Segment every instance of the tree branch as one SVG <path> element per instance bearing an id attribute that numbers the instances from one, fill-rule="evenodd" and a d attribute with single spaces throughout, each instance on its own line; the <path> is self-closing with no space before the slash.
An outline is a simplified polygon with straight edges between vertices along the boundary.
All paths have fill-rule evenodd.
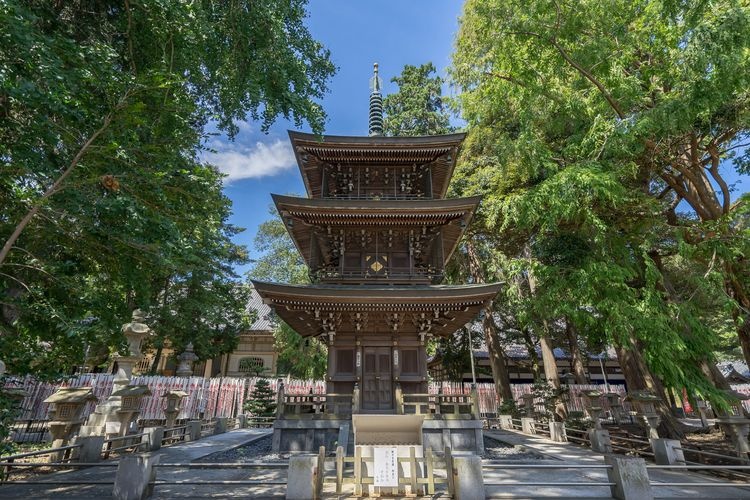
<path id="1" fill-rule="evenodd" d="M 557 43 L 555 39 L 551 39 L 550 42 L 558 51 L 565 61 L 567 62 L 577 70 L 597 88 L 615 112 L 620 119 L 624 119 L 625 115 L 620 105 L 607 90 L 602 83 L 597 80 L 592 74 L 571 58 L 562 46 Z"/>
<path id="2" fill-rule="evenodd" d="M 67 168 L 41 196 L 33 205 L 27 213 L 18 224 L 0 251 L 0 266 L 2 266 L 8 255 L 11 249 L 20 236 L 23 231 L 38 212 L 44 201 L 56 193 L 64 181 L 73 171 L 94 142 L 110 125 L 113 117 L 113 113 L 106 115 L 100 128 L 95 131 L 83 145 L 76 154 Z"/>

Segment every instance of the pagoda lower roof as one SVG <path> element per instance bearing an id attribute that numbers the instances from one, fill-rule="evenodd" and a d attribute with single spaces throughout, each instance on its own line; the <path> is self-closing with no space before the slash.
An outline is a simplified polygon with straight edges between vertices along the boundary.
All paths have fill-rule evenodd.
<path id="1" fill-rule="evenodd" d="M 450 335 L 468 322 L 474 319 L 482 307 L 489 303 L 501 289 L 502 283 L 471 285 L 410 285 L 406 286 L 346 285 L 319 284 L 313 285 L 290 285 L 253 281 L 254 288 L 263 298 L 265 303 L 273 307 L 277 315 L 303 336 L 316 336 L 325 333 L 324 320 L 335 315 L 339 332 L 354 331 L 354 318 L 364 317 L 369 324 L 367 331 L 376 332 L 393 332 L 393 321 L 389 322 L 389 318 L 398 318 L 402 325 L 401 333 L 417 332 L 419 324 L 429 325 L 429 335 Z"/>
<path id="2" fill-rule="evenodd" d="M 322 197 L 322 170 L 325 165 L 400 166 L 422 165 L 432 163 L 433 198 L 444 198 L 455 165 L 458 148 L 465 137 L 464 133 L 431 136 L 392 137 L 378 136 L 322 136 L 292 131 L 288 131 L 308 195 L 314 198 Z"/>

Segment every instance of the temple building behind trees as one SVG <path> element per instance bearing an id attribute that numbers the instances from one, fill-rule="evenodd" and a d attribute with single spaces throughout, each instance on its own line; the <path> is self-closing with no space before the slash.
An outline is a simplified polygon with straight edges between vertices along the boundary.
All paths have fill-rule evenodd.
<path id="1" fill-rule="evenodd" d="M 276 207 L 294 243 L 308 265 L 313 285 L 294 285 L 254 282 L 254 287 L 276 314 L 304 337 L 316 337 L 328 345 L 327 393 L 350 397 L 349 413 L 402 413 L 409 394 L 427 394 L 427 341 L 434 336 L 449 336 L 472 319 L 499 292 L 500 284 L 441 286 L 444 269 L 479 204 L 480 198 L 444 199 L 464 134 L 416 137 L 383 137 L 377 65 L 372 87 L 369 137 L 325 136 L 289 132 L 308 198 L 273 195 Z M 305 439 L 289 431 L 274 443 L 283 449 L 310 448 L 299 442 Z M 344 419 L 342 405 L 329 404 L 326 411 Z M 314 440 L 326 442 L 325 435 Z"/>

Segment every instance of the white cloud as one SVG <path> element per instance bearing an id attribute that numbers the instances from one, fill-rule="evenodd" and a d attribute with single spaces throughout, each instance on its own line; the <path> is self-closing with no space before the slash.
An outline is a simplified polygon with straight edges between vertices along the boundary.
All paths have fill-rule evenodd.
<path id="1" fill-rule="evenodd" d="M 292 148 L 289 142 L 278 139 L 270 144 L 258 142 L 252 147 L 236 144 L 223 143 L 219 145 L 212 145 L 216 152 L 209 152 L 204 154 L 203 160 L 217 166 L 221 172 L 226 173 L 225 183 L 247 178 L 257 178 L 276 175 L 295 166 L 296 162 Z"/>

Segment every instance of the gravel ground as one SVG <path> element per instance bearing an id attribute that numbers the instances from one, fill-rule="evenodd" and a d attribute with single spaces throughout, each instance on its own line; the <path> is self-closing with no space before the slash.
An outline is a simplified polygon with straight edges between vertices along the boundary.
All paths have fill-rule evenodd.
<path id="1" fill-rule="evenodd" d="M 219 452 L 196 460 L 196 462 L 222 463 L 262 462 L 286 462 L 290 458 L 290 453 L 272 453 L 272 436 L 268 435 L 247 445 L 230 450 Z M 499 460 L 532 460 L 544 458 L 542 456 L 521 447 L 509 445 L 485 436 L 484 439 L 485 453 L 481 456 L 486 459 Z"/>
<path id="2" fill-rule="evenodd" d="M 272 435 L 268 435 L 256 440 L 249 444 L 232 449 L 212 454 L 197 460 L 195 462 L 223 463 L 264 462 L 287 462 L 290 456 L 290 453 L 272 453 Z"/>
<path id="3" fill-rule="evenodd" d="M 534 460 L 544 458 L 543 456 L 519 446 L 512 446 L 489 437 L 484 436 L 484 442 L 485 452 L 482 456 L 482 458 L 494 460 Z"/>

